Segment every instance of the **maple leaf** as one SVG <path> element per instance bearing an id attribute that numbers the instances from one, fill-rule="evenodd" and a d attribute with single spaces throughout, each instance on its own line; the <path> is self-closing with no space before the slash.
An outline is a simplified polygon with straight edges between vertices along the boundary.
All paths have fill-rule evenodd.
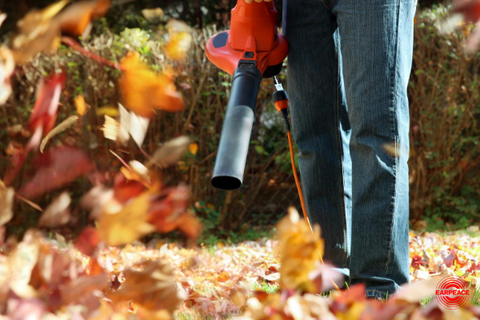
<path id="1" fill-rule="evenodd" d="M 77 2 L 70 5 L 55 18 L 62 31 L 74 36 L 80 36 L 84 35 L 92 20 L 102 17 L 106 14 L 111 4 L 111 0 L 101 0 L 95 1 L 87 1 Z"/>
<path id="2" fill-rule="evenodd" d="M 111 0 L 85 1 L 77 2 L 62 10 L 71 0 L 62 0 L 51 5 L 42 10 L 32 10 L 22 19 L 17 24 L 17 31 L 12 41 L 12 50 L 15 61 L 21 64 L 26 63 L 37 54 L 40 52 L 51 52 L 56 51 L 60 43 L 61 31 L 77 36 L 84 34 L 92 19 L 98 18 L 104 15 L 108 10 Z"/>
<path id="3" fill-rule="evenodd" d="M 32 113 L 30 117 L 28 127 L 36 136 L 38 130 L 41 130 L 39 134 L 41 137 L 47 134 L 55 125 L 57 117 L 58 104 L 60 99 L 61 92 L 66 83 L 66 73 L 64 69 L 59 73 L 53 73 L 47 77 L 41 79 L 37 87 L 35 104 Z"/>
<path id="4" fill-rule="evenodd" d="M 175 164 L 180 158 L 190 145 L 190 138 L 186 136 L 180 136 L 169 141 L 164 144 L 158 149 L 154 153 L 152 157 L 145 166 L 150 167 L 155 164 L 161 167 L 166 167 L 170 165 Z"/>
<path id="5" fill-rule="evenodd" d="M 172 231 L 178 228 L 186 234 L 191 240 L 196 240 L 200 234 L 201 230 L 201 224 L 195 216 L 186 213 L 189 202 L 189 189 L 184 185 L 180 185 L 180 186 L 170 189 L 163 190 L 166 195 L 153 200 L 149 209 L 149 216 L 148 221 L 155 226 L 156 230 L 164 233 Z"/>
<path id="6" fill-rule="evenodd" d="M 174 268 L 168 264 L 160 261 L 147 261 L 144 269 L 140 271 L 136 271 L 131 269 L 124 271 L 125 281 L 118 290 L 112 293 L 110 297 L 114 302 L 125 301 L 131 301 L 139 305 L 148 310 L 160 310 L 165 309 L 172 313 L 181 302 L 186 298 L 182 292 L 178 290 L 174 277 Z"/>
<path id="7" fill-rule="evenodd" d="M 110 246 L 115 246 L 130 243 L 151 232 L 154 231 L 154 227 L 147 222 L 148 216 L 148 207 L 149 209 L 151 193 L 149 192 L 145 192 L 121 208 L 121 210 L 117 212 L 113 212 L 103 211 L 98 220 L 98 230 L 101 237 Z"/>
<path id="8" fill-rule="evenodd" d="M 100 242 L 100 236 L 96 228 L 89 226 L 84 228 L 75 241 L 74 245 L 79 251 L 88 256 L 91 256 L 96 251 L 97 247 Z"/>
<path id="9" fill-rule="evenodd" d="M 43 194 L 64 186 L 73 180 L 90 171 L 94 167 L 86 154 L 81 150 L 74 148 L 65 146 L 61 146 L 38 156 L 34 161 L 36 170 L 35 174 L 30 181 L 23 185 L 18 192 L 22 196 L 28 199 L 35 198 Z"/>
<path id="10" fill-rule="evenodd" d="M 159 109 L 173 112 L 183 110 L 184 106 L 183 100 L 179 92 L 177 92 L 171 77 L 165 74 L 157 74 L 150 70 L 147 64 L 140 61 L 138 52 L 130 52 L 127 56 L 122 59 L 120 63 L 123 72 L 119 80 L 119 85 L 125 107 L 131 110 L 141 117 L 151 118 L 154 114 L 154 110 Z"/>
<path id="11" fill-rule="evenodd" d="M 12 167 L 8 169 L 4 177 L 5 184 L 10 184 L 16 176 L 23 165 L 30 151 L 38 147 L 43 136 L 47 134 L 55 125 L 59 100 L 61 92 L 66 80 L 66 75 L 63 69 L 61 73 L 54 73 L 47 77 L 40 80 L 37 87 L 35 104 L 31 115 L 29 121 L 28 127 L 33 134 L 27 145 L 23 150 L 12 157 Z"/>
<path id="12" fill-rule="evenodd" d="M 279 246 L 278 251 L 281 257 L 280 280 L 280 288 L 300 289 L 309 292 L 316 292 L 317 287 L 309 276 L 310 273 L 316 269 L 316 263 L 322 260 L 324 249 L 324 243 L 320 236 L 320 230 L 318 225 L 314 226 L 313 234 L 304 220 L 300 220 L 298 213 L 292 206 L 288 215 L 277 224 L 277 232 L 279 239 Z"/>

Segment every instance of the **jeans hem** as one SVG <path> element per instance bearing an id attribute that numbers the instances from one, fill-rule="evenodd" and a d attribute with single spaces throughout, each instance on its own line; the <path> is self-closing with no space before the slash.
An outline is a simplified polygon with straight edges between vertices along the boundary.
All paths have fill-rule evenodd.
<path id="1" fill-rule="evenodd" d="M 381 291 L 374 289 L 368 289 L 367 291 L 366 289 L 365 296 L 367 298 L 373 298 L 381 300 L 386 300 L 387 298 L 387 294 Z"/>

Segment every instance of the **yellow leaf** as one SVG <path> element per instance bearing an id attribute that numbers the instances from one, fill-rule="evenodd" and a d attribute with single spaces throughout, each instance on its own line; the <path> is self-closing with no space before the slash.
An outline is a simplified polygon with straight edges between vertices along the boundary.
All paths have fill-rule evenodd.
<path id="1" fill-rule="evenodd" d="M 102 239 L 106 241 L 107 245 L 111 246 L 115 246 L 130 243 L 151 232 L 153 232 L 155 228 L 147 222 L 148 215 L 147 211 L 150 204 L 149 200 L 151 193 L 149 192 L 145 192 L 139 196 L 122 208 L 120 212 L 116 213 L 102 212 L 98 221 L 98 230 Z"/>
<path id="2" fill-rule="evenodd" d="M 280 270 L 280 288 L 301 289 L 308 292 L 316 292 L 316 286 L 309 277 L 309 273 L 315 270 L 317 262 L 322 260 L 324 249 L 324 243 L 320 236 L 320 229 L 318 225 L 314 225 L 313 234 L 304 219 L 300 219 L 297 211 L 291 206 L 288 215 L 277 224 L 277 232 L 279 239 L 278 251 L 280 254 L 280 261 L 282 266 Z"/>
<path id="3" fill-rule="evenodd" d="M 354 302 L 352 306 L 348 309 L 348 311 L 344 313 L 336 314 L 339 320 L 352 320 L 359 319 L 361 314 L 366 307 L 366 303 L 360 302 Z"/>
<path id="4" fill-rule="evenodd" d="M 184 60 L 190 48 L 192 41 L 192 37 L 189 32 L 173 32 L 169 34 L 169 39 L 165 47 L 165 52 L 168 57 L 173 60 L 179 61 Z"/>
<path id="5" fill-rule="evenodd" d="M 105 106 L 103 107 L 97 108 L 96 113 L 98 116 L 107 115 L 111 117 L 118 117 L 119 115 L 119 111 L 116 107 L 110 106 Z"/>
<path id="6" fill-rule="evenodd" d="M 79 95 L 74 99 L 74 103 L 78 114 L 81 116 L 82 116 L 86 113 L 87 107 L 83 95 Z"/>
<path id="7" fill-rule="evenodd" d="M 120 63 L 123 73 L 119 80 L 119 85 L 125 107 L 131 110 L 139 116 L 150 118 L 155 114 L 154 109 L 160 109 L 172 112 L 179 111 L 184 109 L 184 104 L 181 95 L 177 92 L 174 84 L 172 78 L 164 74 L 159 74 L 155 73 L 143 62 L 139 61 L 139 54 L 135 52 L 130 52 L 127 56 L 122 59 Z"/>
<path id="8" fill-rule="evenodd" d="M 14 193 L 15 193 L 13 188 L 7 188 L 4 186 L 0 186 L 0 226 L 2 226 L 9 222 L 13 216 L 12 206 L 13 206 Z"/>
<path id="9" fill-rule="evenodd" d="M 191 154 L 195 155 L 197 153 L 198 149 L 198 145 L 195 143 L 191 143 L 189 146 L 189 150 Z"/>

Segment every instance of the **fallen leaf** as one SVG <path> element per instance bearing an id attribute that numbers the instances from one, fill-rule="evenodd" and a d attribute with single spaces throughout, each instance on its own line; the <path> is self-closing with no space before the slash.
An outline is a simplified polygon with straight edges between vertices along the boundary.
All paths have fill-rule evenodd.
<path id="1" fill-rule="evenodd" d="M 18 192 L 21 196 L 31 200 L 43 194 L 64 186 L 73 180 L 90 171 L 94 167 L 86 154 L 82 151 L 71 147 L 63 146 L 51 150 L 39 156 L 34 160 L 35 168 L 38 168 L 36 172 L 30 181 L 23 185 Z"/>
<path id="2" fill-rule="evenodd" d="M 105 115 L 104 117 L 105 121 L 102 129 L 105 138 L 111 140 L 116 141 L 118 136 L 120 125 L 120 123 L 113 118 L 107 115 Z"/>
<path id="3" fill-rule="evenodd" d="M 164 74 L 157 74 L 150 70 L 149 66 L 139 59 L 139 54 L 135 52 L 130 52 L 127 56 L 122 59 L 120 64 L 123 71 L 122 75 L 119 80 L 119 84 L 124 104 L 127 108 L 134 112 L 138 115 L 147 118 L 151 118 L 154 114 L 154 109 L 160 109 L 172 112 L 179 111 L 184 109 L 184 104 L 181 95 L 177 91 L 171 77 Z"/>
<path id="4" fill-rule="evenodd" d="M 102 17 L 106 14 L 111 4 L 111 0 L 97 0 L 95 1 L 84 1 L 73 3 L 60 13 L 55 19 L 62 31 L 74 36 L 83 36 L 92 20 Z"/>
<path id="5" fill-rule="evenodd" d="M 147 261 L 144 269 L 140 271 L 131 270 L 125 270 L 124 275 L 126 280 L 119 289 L 111 294 L 112 301 L 132 301 L 137 304 L 148 310 L 158 310 L 165 309 L 172 313 L 176 308 L 186 297 L 177 288 L 176 282 L 174 280 L 174 268 L 168 264 L 160 261 Z"/>
<path id="6" fill-rule="evenodd" d="M 7 100 L 12 92 L 10 78 L 13 73 L 15 68 L 15 64 L 12 52 L 7 48 L 3 46 L 0 46 L 0 105 L 3 105 Z M 6 16 L 4 13 L 0 16 Z"/>
<path id="7" fill-rule="evenodd" d="M 87 106 L 84 99 L 83 95 L 79 95 L 74 99 L 74 103 L 78 114 L 80 116 L 86 115 L 85 114 L 87 110 Z"/>
<path id="8" fill-rule="evenodd" d="M 165 46 L 165 52 L 168 57 L 173 60 L 178 61 L 184 60 L 191 47 L 192 39 L 190 32 L 186 31 L 177 32 L 179 31 L 174 31 L 169 33 L 169 39 Z"/>
<path id="9" fill-rule="evenodd" d="M 312 233 L 304 220 L 299 218 L 298 212 L 293 207 L 289 207 L 289 214 L 280 221 L 277 225 L 277 232 L 279 239 L 279 246 L 278 251 L 280 255 L 281 269 L 280 288 L 297 289 L 312 293 L 317 292 L 317 287 L 309 276 L 310 273 L 316 269 L 317 262 L 322 260 L 324 249 L 324 243 L 320 236 L 320 230 L 318 225 L 315 225 Z"/>
<path id="10" fill-rule="evenodd" d="M 60 133 L 64 131 L 73 125 L 79 118 L 77 115 L 73 115 L 68 118 L 61 123 L 50 131 L 43 139 L 40 145 L 40 152 L 43 153 L 44 148 L 47 143 L 51 138 Z"/>
<path id="11" fill-rule="evenodd" d="M 98 220 L 98 230 L 101 237 L 109 246 L 115 246 L 130 243 L 151 232 L 154 231 L 154 227 L 147 222 L 148 216 L 147 210 L 149 209 L 151 193 L 149 192 L 145 192 L 123 207 L 120 212 L 113 213 L 103 211 Z"/>
<path id="12" fill-rule="evenodd" d="M 66 75 L 64 70 L 60 73 L 54 73 L 47 77 L 40 80 L 37 87 L 36 95 L 37 95 L 34 107 L 30 117 L 28 127 L 33 133 L 33 134 L 24 150 L 12 158 L 12 166 L 8 168 L 5 174 L 4 179 L 5 184 L 9 185 L 14 179 L 23 165 L 29 153 L 32 149 L 35 150 L 40 144 L 41 138 L 51 130 L 54 126 L 56 121 L 58 105 L 61 92 L 66 80 Z"/>
<path id="13" fill-rule="evenodd" d="M 122 174 L 124 175 L 126 179 L 130 180 L 134 180 L 140 182 L 147 187 L 151 185 L 151 179 L 149 170 L 144 165 L 139 162 L 135 160 L 129 162 L 129 168 L 125 167 L 122 167 L 121 170 Z"/>
<path id="14" fill-rule="evenodd" d="M 58 22 L 53 19 L 71 0 L 63 0 L 52 4 L 42 10 L 31 10 L 27 15 L 17 22 L 17 29 L 16 34 L 12 39 L 12 50 L 15 61 L 20 64 L 26 63 L 37 54 L 40 52 L 51 52 L 56 50 L 59 46 L 60 32 L 60 26 Z"/>
<path id="15" fill-rule="evenodd" d="M 430 296 L 434 296 L 435 294 L 436 287 L 440 281 L 444 278 L 450 274 L 446 271 L 439 276 L 435 277 L 425 280 L 416 282 L 410 285 L 401 286 L 399 290 L 392 297 L 392 299 L 405 301 L 413 303 L 420 302 L 426 298 Z"/>
<path id="16" fill-rule="evenodd" d="M 2 226 L 9 222 L 13 216 L 13 212 L 12 210 L 14 195 L 15 194 L 14 189 L 10 187 L 10 188 L 5 187 L 1 181 L 0 179 L 0 226 Z"/>
<path id="17" fill-rule="evenodd" d="M 190 142 L 190 138 L 186 136 L 180 136 L 169 141 L 155 151 L 152 157 L 145 166 L 148 168 L 155 164 L 161 167 L 165 167 L 176 163 L 180 158 L 183 153 L 188 149 Z"/>
<path id="18" fill-rule="evenodd" d="M 28 126 L 31 131 L 35 132 L 39 129 L 41 129 L 40 137 L 46 135 L 55 125 L 57 117 L 57 111 L 61 93 L 66 81 L 66 73 L 63 69 L 61 73 L 54 73 L 46 78 L 42 78 L 38 84 L 36 94 L 37 94 L 35 104 L 32 113 L 30 117 Z"/>
<path id="19" fill-rule="evenodd" d="M 64 192 L 54 200 L 45 210 L 41 216 L 38 222 L 38 226 L 43 227 L 54 228 L 65 224 L 70 221 L 70 212 L 69 208 L 71 201 L 70 195 L 66 192 Z"/>
<path id="20" fill-rule="evenodd" d="M 40 52 L 53 52 L 59 47 L 60 41 L 61 31 L 77 36 L 86 35 L 86 31 L 92 20 L 104 16 L 108 10 L 111 0 L 86 1 L 76 2 L 63 9 L 71 0 L 62 0 L 51 5 L 42 10 L 32 10 L 22 19 L 17 24 L 17 30 L 12 42 L 12 49 L 14 58 L 17 63 L 26 63 L 37 54 Z"/>
<path id="21" fill-rule="evenodd" d="M 189 146 L 189 150 L 191 154 L 195 155 L 197 153 L 198 149 L 198 145 L 195 143 L 191 143 Z"/>
<path id="22" fill-rule="evenodd" d="M 100 242 L 100 236 L 98 232 L 94 227 L 89 226 L 84 228 L 75 241 L 74 245 L 79 251 L 88 256 L 90 256 L 96 251 L 97 247 Z"/>
<path id="23" fill-rule="evenodd" d="M 63 305 L 67 305 L 78 302 L 82 297 L 90 293 L 95 290 L 103 290 L 107 288 L 109 281 L 109 277 L 104 273 L 100 274 L 91 276 L 87 275 L 81 276 L 73 280 L 61 289 L 61 297 Z"/>

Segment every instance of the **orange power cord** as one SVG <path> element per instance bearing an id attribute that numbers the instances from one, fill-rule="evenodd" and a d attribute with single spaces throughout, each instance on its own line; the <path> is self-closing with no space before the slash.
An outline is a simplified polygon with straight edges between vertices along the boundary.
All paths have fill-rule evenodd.
<path id="1" fill-rule="evenodd" d="M 305 219 L 311 231 L 313 232 L 307 213 L 304 201 L 302 189 L 296 169 L 294 156 L 292 139 L 290 130 L 287 132 L 291 158 L 292 168 L 300 200 L 303 213 Z"/>
<path id="2" fill-rule="evenodd" d="M 273 100 L 277 111 L 281 112 L 284 118 L 286 126 L 291 160 L 292 166 L 292 170 L 294 175 L 295 181 L 297 188 L 305 221 L 306 221 L 311 232 L 313 232 L 313 230 L 308 217 L 300 182 L 297 172 L 295 164 L 293 145 L 291 134 L 289 117 L 288 112 L 288 98 L 282 86 L 274 76 L 275 88 L 276 86 L 277 90 L 274 94 Z M 332 278 L 328 277 L 337 291 L 342 291 Z M 321 256 L 320 260 L 323 265 L 323 259 Z"/>
<path id="3" fill-rule="evenodd" d="M 292 170 L 294 175 L 295 181 L 297 188 L 305 221 L 306 221 L 311 231 L 313 232 L 313 230 L 308 217 L 307 212 L 299 179 L 296 169 L 294 156 L 293 145 L 290 128 L 290 124 L 288 112 L 288 97 L 286 92 L 283 88 L 282 84 L 278 82 L 277 78 L 274 76 L 273 78 L 275 87 L 277 91 L 273 93 L 273 99 L 275 107 L 278 111 L 282 113 L 286 126 L 288 138 L 291 160 L 292 166 Z"/>

